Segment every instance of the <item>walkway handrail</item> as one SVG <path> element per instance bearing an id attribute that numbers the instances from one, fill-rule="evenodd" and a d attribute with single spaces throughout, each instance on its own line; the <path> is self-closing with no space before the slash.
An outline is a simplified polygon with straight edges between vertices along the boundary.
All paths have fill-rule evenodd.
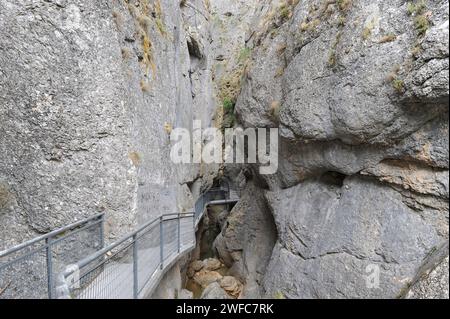
<path id="1" fill-rule="evenodd" d="M 78 227 L 91 221 L 99 219 L 104 217 L 104 213 L 100 213 L 95 215 L 71 224 L 65 226 L 57 229 L 48 233 L 34 238 L 30 240 L 23 243 L 17 245 L 11 248 L 0 251 L 0 258 L 6 257 L 8 255 L 39 242 L 49 238 L 55 237 L 60 234 Z"/>
<path id="2" fill-rule="evenodd" d="M 100 257 L 104 254 L 112 250 L 121 244 L 125 242 L 131 238 L 135 236 L 146 228 L 159 221 L 163 218 L 169 216 L 180 216 L 180 218 L 193 216 L 193 213 L 179 213 L 181 214 L 173 213 L 169 214 L 164 214 L 146 223 L 140 227 L 136 230 L 124 236 L 119 240 L 113 243 L 80 261 L 75 265 L 79 267 L 77 268 L 82 268 L 91 262 Z M 68 277 L 73 273 L 73 269 L 66 269 L 63 276 Z M 171 219 L 176 219 L 179 217 L 175 217 Z M 170 219 L 164 219 L 167 220 L 172 220 Z"/>
<path id="3" fill-rule="evenodd" d="M 194 248 L 196 244 L 195 232 L 200 221 L 209 205 L 224 205 L 235 203 L 238 199 L 229 199 L 230 190 L 228 184 L 208 190 L 201 194 L 195 204 L 193 212 L 164 214 L 147 222 L 108 246 L 104 247 L 104 214 L 98 214 L 86 219 L 61 228 L 4 251 L 0 253 L 0 257 L 19 251 L 42 240 L 46 241 L 44 248 L 47 250 L 48 295 L 49 299 L 56 298 L 139 298 L 146 297 L 154 291 L 163 275 L 177 259 Z M 53 277 L 51 245 L 72 234 L 60 235 L 69 230 L 76 232 L 78 228 L 87 225 L 91 226 L 101 221 L 101 245 L 100 249 L 66 267 Z M 0 263 L 0 270 L 4 267 Z"/>
<path id="4" fill-rule="evenodd" d="M 46 282 L 45 289 L 41 283 L 37 288 L 43 293 L 44 288 L 49 299 L 55 298 L 54 276 L 55 278 L 55 254 L 53 250 L 58 244 L 83 231 L 90 231 L 94 226 L 98 226 L 99 230 L 99 248 L 103 248 L 104 244 L 104 213 L 100 213 L 57 229 L 46 234 L 27 241 L 0 252 L 0 258 L 7 258 L 10 256 L 14 257 L 0 264 L 0 273 L 7 273 L 3 278 L 0 275 L 0 283 L 4 277 L 13 277 L 18 276 L 20 279 L 20 271 L 22 263 L 36 266 L 44 264 L 46 270 L 44 279 Z M 41 253 L 45 255 L 45 258 L 40 258 Z M 16 253 L 21 255 L 17 256 L 13 256 Z M 44 259 L 40 264 L 39 259 Z M 39 292 L 33 291 L 34 295 Z M 10 281 L 7 285 L 12 284 Z M 12 270 L 8 271 L 9 267 Z"/>

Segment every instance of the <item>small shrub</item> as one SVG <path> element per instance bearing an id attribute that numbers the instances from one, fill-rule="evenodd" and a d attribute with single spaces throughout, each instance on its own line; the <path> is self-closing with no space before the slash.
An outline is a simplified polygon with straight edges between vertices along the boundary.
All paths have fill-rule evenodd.
<path id="1" fill-rule="evenodd" d="M 121 51 L 122 58 L 125 60 L 129 60 L 132 56 L 132 53 L 130 49 L 126 48 L 122 48 Z"/>
<path id="2" fill-rule="evenodd" d="M 397 64 L 398 65 L 395 65 L 391 71 L 386 77 L 386 81 L 387 83 L 391 83 L 397 78 L 397 74 L 398 74 L 401 68 L 401 66 Z"/>
<path id="3" fill-rule="evenodd" d="M 337 63 L 337 58 L 336 53 L 334 50 L 330 52 L 328 59 L 328 66 L 330 67 L 334 67 Z"/>
<path id="4" fill-rule="evenodd" d="M 338 19 L 338 26 L 341 27 L 345 26 L 346 22 L 346 18 L 344 16 L 340 16 Z"/>
<path id="5" fill-rule="evenodd" d="M 223 109 L 225 113 L 233 113 L 234 111 L 235 104 L 231 99 L 227 98 L 223 100 Z"/>
<path id="6" fill-rule="evenodd" d="M 148 83 L 144 80 L 141 80 L 140 83 L 140 87 L 142 92 L 146 93 L 150 91 L 150 87 Z"/>
<path id="7" fill-rule="evenodd" d="M 270 106 L 269 110 L 269 114 L 272 119 L 277 120 L 279 119 L 280 106 L 280 102 L 278 101 L 273 101 Z"/>
<path id="8" fill-rule="evenodd" d="M 374 22 L 373 20 L 365 26 L 362 33 L 362 36 L 364 40 L 368 40 L 370 37 L 372 33 L 372 31 L 374 27 Z"/>
<path id="9" fill-rule="evenodd" d="M 288 5 L 284 4 L 280 6 L 279 10 L 279 14 L 282 21 L 285 21 L 291 17 L 291 11 Z"/>
<path id="10" fill-rule="evenodd" d="M 333 67 L 336 66 L 337 62 L 337 54 L 336 50 L 342 36 L 342 30 L 340 30 L 337 34 L 335 39 L 331 47 L 331 48 L 328 59 L 328 65 L 329 67 Z"/>
<path id="11" fill-rule="evenodd" d="M 309 24 L 306 22 L 302 22 L 300 26 L 300 30 L 303 32 L 308 30 L 309 28 Z"/>
<path id="12" fill-rule="evenodd" d="M 157 27 L 159 31 L 162 35 L 166 35 L 167 34 L 166 29 L 164 25 L 163 18 L 163 13 L 161 4 L 160 0 L 156 0 L 156 1 L 154 4 L 154 12 L 153 14 L 155 18 L 155 22 Z"/>
<path id="13" fill-rule="evenodd" d="M 235 104 L 235 102 L 229 98 L 225 98 L 223 101 L 223 106 L 222 104 L 223 110 L 223 117 L 222 128 L 224 129 L 233 127 L 236 120 L 234 112 Z"/>
<path id="14" fill-rule="evenodd" d="M 128 158 L 129 158 L 135 167 L 139 166 L 141 162 L 141 157 L 139 153 L 135 151 L 128 153 Z"/>
<path id="15" fill-rule="evenodd" d="M 275 76 L 274 74 L 274 78 L 278 78 L 282 76 L 283 76 L 283 75 L 285 71 L 285 67 L 279 67 L 276 71 Z"/>
<path id="16" fill-rule="evenodd" d="M 430 23 L 428 17 L 424 14 L 425 15 L 420 15 L 416 17 L 415 16 L 414 23 L 415 27 L 418 32 L 419 35 L 424 35 L 429 28 L 430 27 Z"/>
<path id="17" fill-rule="evenodd" d="M 414 58 L 417 58 L 422 51 L 423 50 L 420 44 L 418 44 L 412 49 L 411 53 Z"/>
<path id="18" fill-rule="evenodd" d="M 392 85 L 394 89 L 395 89 L 397 93 L 403 93 L 404 91 L 404 81 L 400 79 L 396 78 L 392 81 Z"/>
<path id="19" fill-rule="evenodd" d="M 148 75 L 150 67 L 152 69 L 153 77 L 154 78 L 156 78 L 156 64 L 155 64 L 153 59 L 152 44 L 149 38 L 145 32 L 145 31 L 141 30 L 142 44 L 143 49 L 144 53 L 142 62 L 144 65 L 146 69 L 146 75 Z"/>
<path id="20" fill-rule="evenodd" d="M 346 11 L 351 7 L 352 1 L 353 0 L 339 0 L 337 1 L 338 7 L 341 11 Z"/>
<path id="21" fill-rule="evenodd" d="M 383 36 L 379 41 L 379 43 L 385 43 L 395 41 L 397 37 L 395 34 L 390 34 Z"/>
<path id="22" fill-rule="evenodd" d="M 211 10 L 211 4 L 210 0 L 204 0 L 204 4 L 207 11 L 208 12 L 212 11 Z"/>
<path id="23" fill-rule="evenodd" d="M 407 13 L 410 15 L 419 15 L 423 13 L 426 8 L 426 4 L 425 0 L 421 0 L 415 3 L 413 2 L 408 2 L 407 7 Z"/>
<path id="24" fill-rule="evenodd" d="M 166 133 L 170 136 L 171 132 L 172 134 L 173 128 L 172 124 L 171 124 L 167 122 L 164 125 L 164 129 Z"/>
<path id="25" fill-rule="evenodd" d="M 274 295 L 274 299 L 286 299 L 284 295 L 281 291 L 277 291 Z"/>

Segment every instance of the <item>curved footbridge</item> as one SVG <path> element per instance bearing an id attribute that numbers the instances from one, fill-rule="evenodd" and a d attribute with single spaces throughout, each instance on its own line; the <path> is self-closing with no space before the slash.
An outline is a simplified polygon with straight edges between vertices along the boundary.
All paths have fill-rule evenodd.
<path id="1" fill-rule="evenodd" d="M 36 263 L 26 261 L 31 257 L 42 256 L 44 261 L 39 265 L 46 270 L 40 279 L 47 281 L 45 297 L 52 298 L 97 299 L 130 299 L 147 298 L 152 295 L 165 273 L 182 257 L 196 247 L 196 230 L 208 206 L 215 205 L 229 205 L 238 202 L 238 195 L 227 187 L 217 187 L 209 190 L 201 195 L 195 203 L 194 212 L 186 213 L 166 214 L 148 222 L 119 240 L 107 246 L 103 246 L 103 226 L 104 218 L 101 214 L 65 227 L 0 253 L 0 258 L 19 253 L 18 257 L 11 258 L 6 262 L 0 264 L 0 284 L 4 281 L 6 286 L 6 277 L 11 278 L 9 285 L 13 281 L 18 285 L 28 285 L 23 276 L 15 273 L 19 263 L 25 263 L 22 267 L 33 267 Z M 72 245 L 75 239 L 75 234 L 91 229 L 95 226 L 100 228 L 100 244 L 96 250 L 88 254 L 78 254 L 79 258 L 69 264 L 59 258 L 60 267 L 56 265 L 57 244 L 61 245 L 72 236 Z M 18 293 L 13 297 L 20 298 L 27 298 L 31 296 Z M 43 243 L 36 248 L 29 249 L 39 243 Z M 26 248 L 30 250 L 20 254 Z M 5 278 L 1 280 L 2 272 Z"/>

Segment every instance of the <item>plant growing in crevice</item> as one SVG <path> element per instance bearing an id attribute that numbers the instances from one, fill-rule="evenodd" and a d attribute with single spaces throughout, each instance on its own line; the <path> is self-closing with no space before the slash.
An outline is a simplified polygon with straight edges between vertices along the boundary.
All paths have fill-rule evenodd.
<path id="1" fill-rule="evenodd" d="M 157 27 L 159 31 L 162 35 L 166 35 L 167 33 L 163 20 L 163 15 L 162 8 L 160 0 L 156 0 L 154 6 L 154 12 L 153 14 L 155 18 L 155 22 Z"/>
<path id="2" fill-rule="evenodd" d="M 430 27 L 430 17 L 431 13 L 426 11 L 427 9 L 427 5 L 425 0 L 420 0 L 418 1 L 414 1 L 408 2 L 407 7 L 407 13 L 414 18 L 413 20 L 414 26 L 419 36 L 423 36 Z"/>
<path id="3" fill-rule="evenodd" d="M 150 86 L 145 80 L 141 80 L 140 83 L 140 87 L 142 92 L 147 93 L 150 91 Z"/>
<path id="4" fill-rule="evenodd" d="M 235 116 L 234 112 L 235 106 L 235 102 L 229 98 L 225 98 L 222 103 L 223 119 L 222 125 L 222 129 L 229 128 L 233 127 L 236 119 Z"/>
<path id="5" fill-rule="evenodd" d="M 415 15 L 419 15 L 423 13 L 425 11 L 426 7 L 426 1 L 424 0 L 420 0 L 415 2 L 414 1 L 408 2 L 407 7 L 407 13 L 412 16 Z"/>
<path id="6" fill-rule="evenodd" d="M 378 42 L 379 43 L 385 43 L 395 41 L 397 38 L 398 37 L 394 34 L 387 34 L 389 35 L 384 35 L 383 38 L 382 36 Z"/>
<path id="7" fill-rule="evenodd" d="M 337 64 L 337 47 L 339 44 L 340 40 L 342 36 L 342 30 L 339 30 L 333 43 L 329 53 L 328 60 L 328 66 L 331 67 L 335 67 Z"/>
<path id="8" fill-rule="evenodd" d="M 145 74 L 148 76 L 150 69 L 152 70 L 152 74 L 154 79 L 156 76 L 156 64 L 155 64 L 153 59 L 152 44 L 150 40 L 150 39 L 145 31 L 141 30 L 141 37 L 143 52 L 142 63 L 144 66 L 145 70 Z"/>
<path id="9" fill-rule="evenodd" d="M 169 135 L 167 136 L 170 136 L 173 130 L 173 125 L 167 122 L 165 122 L 164 127 L 165 132 Z"/>
<path id="10" fill-rule="evenodd" d="M 278 291 L 274 293 L 274 299 L 286 299 L 284 295 L 281 291 Z"/>
<path id="11" fill-rule="evenodd" d="M 274 101 L 270 104 L 269 111 L 269 116 L 273 121 L 277 122 L 279 121 L 280 111 L 280 102 L 278 101 Z"/>
<path id="12" fill-rule="evenodd" d="M 344 11 L 345 11 L 349 10 L 352 4 L 352 0 L 337 0 L 337 3 L 339 10 Z"/>
<path id="13" fill-rule="evenodd" d="M 369 23 L 366 24 L 364 28 L 362 33 L 362 37 L 364 40 L 368 40 L 370 37 L 375 26 L 375 22 L 373 18 Z"/>
<path id="14" fill-rule="evenodd" d="M 391 83 L 396 79 L 399 72 L 401 68 L 401 66 L 397 64 L 396 64 L 391 71 L 386 77 L 386 82 Z"/>
<path id="15" fill-rule="evenodd" d="M 398 94 L 404 93 L 405 88 L 404 85 L 404 81 L 398 78 L 395 78 L 392 82 L 392 86 Z"/>
<path id="16" fill-rule="evenodd" d="M 399 94 L 400 94 L 404 93 L 405 89 L 404 81 L 399 77 L 399 73 L 401 69 L 401 66 L 397 64 L 393 67 L 392 71 L 388 74 L 386 78 L 386 82 L 390 83 L 393 89 Z"/>
<path id="17" fill-rule="evenodd" d="M 118 9 L 113 9 L 112 12 L 113 19 L 116 26 L 118 30 L 121 30 L 123 26 L 124 20 L 122 15 Z"/>
<path id="18" fill-rule="evenodd" d="M 428 29 L 429 29 L 430 25 L 429 17 L 427 15 L 423 14 L 416 17 L 415 16 L 414 23 L 415 27 L 419 35 L 420 36 L 426 35 L 425 34 Z"/>
<path id="19" fill-rule="evenodd" d="M 284 66 L 277 68 L 277 69 L 275 73 L 274 78 L 278 78 L 283 76 L 285 71 L 285 67 Z"/>
<path id="20" fill-rule="evenodd" d="M 121 49 L 121 53 L 123 60 L 128 60 L 132 57 L 132 53 L 130 49 L 125 47 Z"/>
<path id="21" fill-rule="evenodd" d="M 128 154 L 128 157 L 131 161 L 134 166 L 138 167 L 140 165 L 141 161 L 141 156 L 138 152 L 134 151 L 133 151 Z"/>

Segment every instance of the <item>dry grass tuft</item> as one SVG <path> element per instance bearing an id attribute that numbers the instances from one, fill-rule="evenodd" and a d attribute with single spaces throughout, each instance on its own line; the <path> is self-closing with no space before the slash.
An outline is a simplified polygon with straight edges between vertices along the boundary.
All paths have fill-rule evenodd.
<path id="1" fill-rule="evenodd" d="M 141 157 L 139 153 L 135 151 L 133 151 L 128 154 L 128 158 L 129 158 L 135 167 L 139 166 L 141 162 Z"/>

